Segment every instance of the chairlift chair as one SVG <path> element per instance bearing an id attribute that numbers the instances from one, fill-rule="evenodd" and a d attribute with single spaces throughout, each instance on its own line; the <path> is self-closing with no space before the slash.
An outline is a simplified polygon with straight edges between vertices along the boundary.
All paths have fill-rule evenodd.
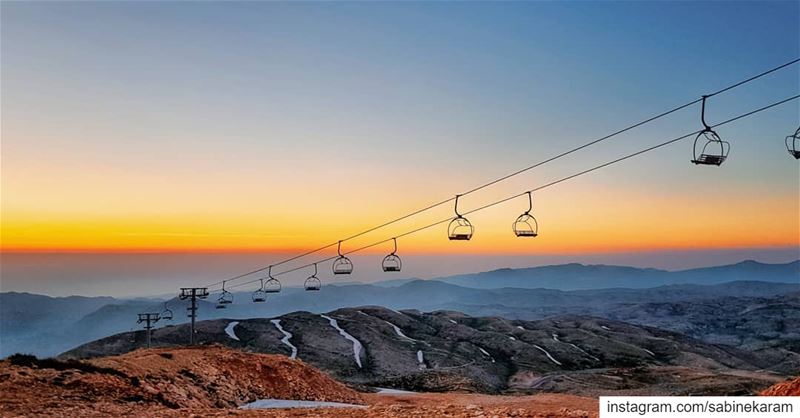
<path id="1" fill-rule="evenodd" d="M 513 224 L 512 227 L 514 232 L 517 237 L 534 237 L 538 236 L 538 223 L 534 217 L 530 213 L 532 209 L 532 200 L 531 191 L 527 192 L 529 203 L 529 209 L 519 216 Z"/>
<path id="2" fill-rule="evenodd" d="M 704 117 L 705 111 L 705 103 L 708 96 L 703 95 L 702 99 L 701 122 L 705 128 L 695 137 L 693 152 L 693 158 L 691 162 L 697 165 L 711 165 L 720 166 L 727 158 L 730 148 L 730 143 L 722 140 L 719 136 L 706 122 Z"/>
<path id="3" fill-rule="evenodd" d="M 347 274 L 351 274 L 353 270 L 353 265 L 350 259 L 341 253 L 341 239 L 338 243 L 338 247 L 337 251 L 339 256 L 334 261 L 332 266 L 333 274 L 338 275 Z"/>
<path id="4" fill-rule="evenodd" d="M 233 295 L 225 289 L 225 280 L 222 284 L 222 289 L 219 297 L 217 302 L 216 309 L 225 309 L 227 305 L 233 303 Z"/>
<path id="5" fill-rule="evenodd" d="M 317 263 L 314 263 L 314 273 L 305 280 L 304 285 L 304 289 L 307 291 L 319 291 L 321 288 L 321 281 L 316 277 L 317 271 Z"/>
<path id="6" fill-rule="evenodd" d="M 451 240 L 470 240 L 474 232 L 474 228 L 470 222 L 460 214 L 457 209 L 458 199 L 461 195 L 456 195 L 455 202 L 455 211 L 456 217 L 452 219 L 448 226 L 448 238 Z"/>
<path id="7" fill-rule="evenodd" d="M 394 245 L 394 249 L 391 253 L 384 257 L 382 264 L 382 268 L 384 272 L 397 272 L 401 271 L 402 266 L 402 262 L 400 257 L 396 255 L 397 245 L 396 238 L 393 238 Z"/>
<path id="8" fill-rule="evenodd" d="M 161 319 L 168 320 L 172 320 L 173 318 L 173 311 L 168 308 L 167 303 L 165 300 L 164 305 L 164 309 L 161 313 L 160 315 Z"/>
<path id="9" fill-rule="evenodd" d="M 263 279 L 260 279 L 260 288 L 253 292 L 252 297 L 252 301 L 255 303 L 261 303 L 266 301 L 266 294 L 264 290 L 264 283 Z"/>
<path id="10" fill-rule="evenodd" d="M 785 143 L 788 153 L 796 159 L 800 159 L 800 126 L 793 135 L 786 136 Z"/>
<path id="11" fill-rule="evenodd" d="M 265 293 L 279 293 L 281 290 L 281 283 L 271 275 L 271 265 L 268 271 L 268 279 L 263 285 L 263 289 Z"/>

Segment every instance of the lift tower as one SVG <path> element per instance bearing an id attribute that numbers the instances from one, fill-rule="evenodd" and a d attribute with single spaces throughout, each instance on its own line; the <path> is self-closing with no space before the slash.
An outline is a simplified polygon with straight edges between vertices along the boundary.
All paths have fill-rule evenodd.
<path id="1" fill-rule="evenodd" d="M 204 288 L 181 288 L 180 300 L 190 300 L 190 307 L 187 308 L 189 318 L 191 318 L 190 341 L 190 345 L 194 345 L 195 331 L 195 323 L 197 308 L 197 299 L 206 299 L 209 295 L 207 288 L 203 287 Z"/>
<path id="2" fill-rule="evenodd" d="M 153 324 L 159 321 L 160 317 L 160 313 L 139 313 L 137 323 L 145 323 L 146 336 L 147 348 L 150 348 L 151 344 L 151 329 L 153 328 Z"/>

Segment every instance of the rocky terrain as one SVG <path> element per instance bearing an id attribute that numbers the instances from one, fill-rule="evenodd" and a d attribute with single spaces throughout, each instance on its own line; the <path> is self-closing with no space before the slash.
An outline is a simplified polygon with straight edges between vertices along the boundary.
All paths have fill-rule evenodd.
<path id="1" fill-rule="evenodd" d="M 381 394 L 356 392 L 300 361 L 280 356 L 246 353 L 213 345 L 200 348 L 179 348 L 138 350 L 128 354 L 84 361 L 43 359 L 27 356 L 16 356 L 0 362 L 0 416 L 9 417 L 51 416 L 56 412 L 62 416 L 183 417 L 191 416 L 328 417 L 471 417 L 492 416 L 515 417 L 597 417 L 597 400 L 568 395 L 546 394 L 531 396 L 495 396 L 451 393 L 442 394 L 401 393 Z M 341 402 L 351 406 L 343 408 L 257 409 L 240 409 L 245 404 L 258 399 L 276 399 Z"/>
<path id="2" fill-rule="evenodd" d="M 778 383 L 767 389 L 761 392 L 761 395 L 766 396 L 800 396 L 800 377 L 784 382 Z"/>
<path id="3" fill-rule="evenodd" d="M 342 308 L 325 314 L 296 312 L 272 319 L 220 320 L 198 322 L 197 337 L 201 344 L 215 343 L 253 352 L 282 354 L 298 358 L 355 387 L 380 386 L 416 391 L 467 391 L 489 393 L 520 393 L 559 392 L 595 396 L 599 394 L 748 394 L 762 390 L 800 368 L 800 355 L 781 348 L 764 348 L 756 352 L 709 344 L 676 333 L 609 320 L 582 316 L 566 316 L 536 321 L 509 320 L 495 317 L 471 317 L 457 312 L 443 311 L 424 313 L 413 310 L 396 311 L 379 307 Z M 143 345 L 144 332 L 117 334 L 80 346 L 63 354 L 62 358 L 86 358 L 125 353 Z M 188 339 L 188 326 L 180 325 L 154 330 L 153 343 L 166 347 L 184 344 Z"/>
<path id="4" fill-rule="evenodd" d="M 364 404 L 361 395 L 300 361 L 291 360 L 284 356 L 246 353 L 217 346 L 199 348 L 181 348 L 138 350 L 121 356 L 108 357 L 87 361 L 62 361 L 51 359 L 40 360 L 27 356 L 15 356 L 0 362 L 0 416 L 50 416 L 55 411 L 66 416 L 153 415 L 186 415 L 187 411 L 237 407 L 242 404 L 265 398 L 291 399 Z"/>

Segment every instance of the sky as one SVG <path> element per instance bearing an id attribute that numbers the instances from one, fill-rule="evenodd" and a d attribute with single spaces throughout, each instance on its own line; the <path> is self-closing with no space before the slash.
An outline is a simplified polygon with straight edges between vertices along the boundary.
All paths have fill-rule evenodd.
<path id="1" fill-rule="evenodd" d="M 332 242 L 532 164 L 800 56 L 800 2 L 532 2 L 526 3 L 2 2 L 0 36 L 1 129 L 0 288 L 54 294 L 158 294 L 165 283 L 215 281 Z M 510 224 L 528 205 L 523 197 L 469 216 L 477 231 L 470 242 L 449 242 L 443 226 L 403 238 L 398 243 L 406 276 L 427 277 L 502 267 L 580 260 L 678 269 L 755 258 L 776 262 L 800 259 L 800 165 L 787 154 L 782 140 L 800 126 L 800 107 L 796 101 L 717 129 L 732 145 L 730 157 L 721 167 L 692 166 L 690 139 L 535 193 L 533 213 L 540 223 L 540 236 L 532 240 L 513 237 Z M 699 129 L 699 106 L 692 107 L 464 198 L 462 212 Z M 800 67 L 796 65 L 708 100 L 707 117 L 712 124 L 800 92 Z M 453 215 L 453 206 L 446 205 L 345 243 L 345 252 Z M 391 244 L 364 251 L 353 280 L 380 280 L 378 262 Z"/>

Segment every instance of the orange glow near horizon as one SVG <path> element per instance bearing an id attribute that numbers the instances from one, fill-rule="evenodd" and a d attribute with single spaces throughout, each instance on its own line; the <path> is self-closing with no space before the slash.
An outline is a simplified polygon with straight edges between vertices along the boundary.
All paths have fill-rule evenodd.
<path id="1" fill-rule="evenodd" d="M 476 228 L 474 239 L 467 243 L 447 241 L 445 223 L 399 240 L 400 253 L 527 254 L 559 254 L 694 249 L 798 246 L 800 231 L 795 197 L 789 196 L 731 202 L 723 200 L 695 201 L 691 193 L 685 197 L 665 196 L 661 198 L 610 191 L 583 193 L 581 205 L 572 204 L 567 191 L 552 194 L 554 199 L 541 202 L 534 211 L 540 223 L 540 236 L 534 239 L 514 238 L 510 226 L 520 205 L 511 203 L 469 216 Z M 284 213 L 271 222 L 259 213 L 224 213 L 217 216 L 187 215 L 172 215 L 159 218 L 103 218 L 65 217 L 5 215 L 2 224 L 2 252 L 257 252 L 295 254 L 333 242 L 340 238 L 380 223 L 388 210 L 375 206 L 356 214 L 340 213 L 337 225 L 326 225 L 320 222 L 336 218 L 321 218 L 319 224 L 305 222 L 307 214 Z M 359 248 L 446 217 L 445 209 L 432 215 L 374 232 L 343 244 L 343 251 Z M 363 251 L 363 253 L 381 253 L 389 250 L 390 242 Z M 325 254 L 336 252 L 333 246 Z"/>

